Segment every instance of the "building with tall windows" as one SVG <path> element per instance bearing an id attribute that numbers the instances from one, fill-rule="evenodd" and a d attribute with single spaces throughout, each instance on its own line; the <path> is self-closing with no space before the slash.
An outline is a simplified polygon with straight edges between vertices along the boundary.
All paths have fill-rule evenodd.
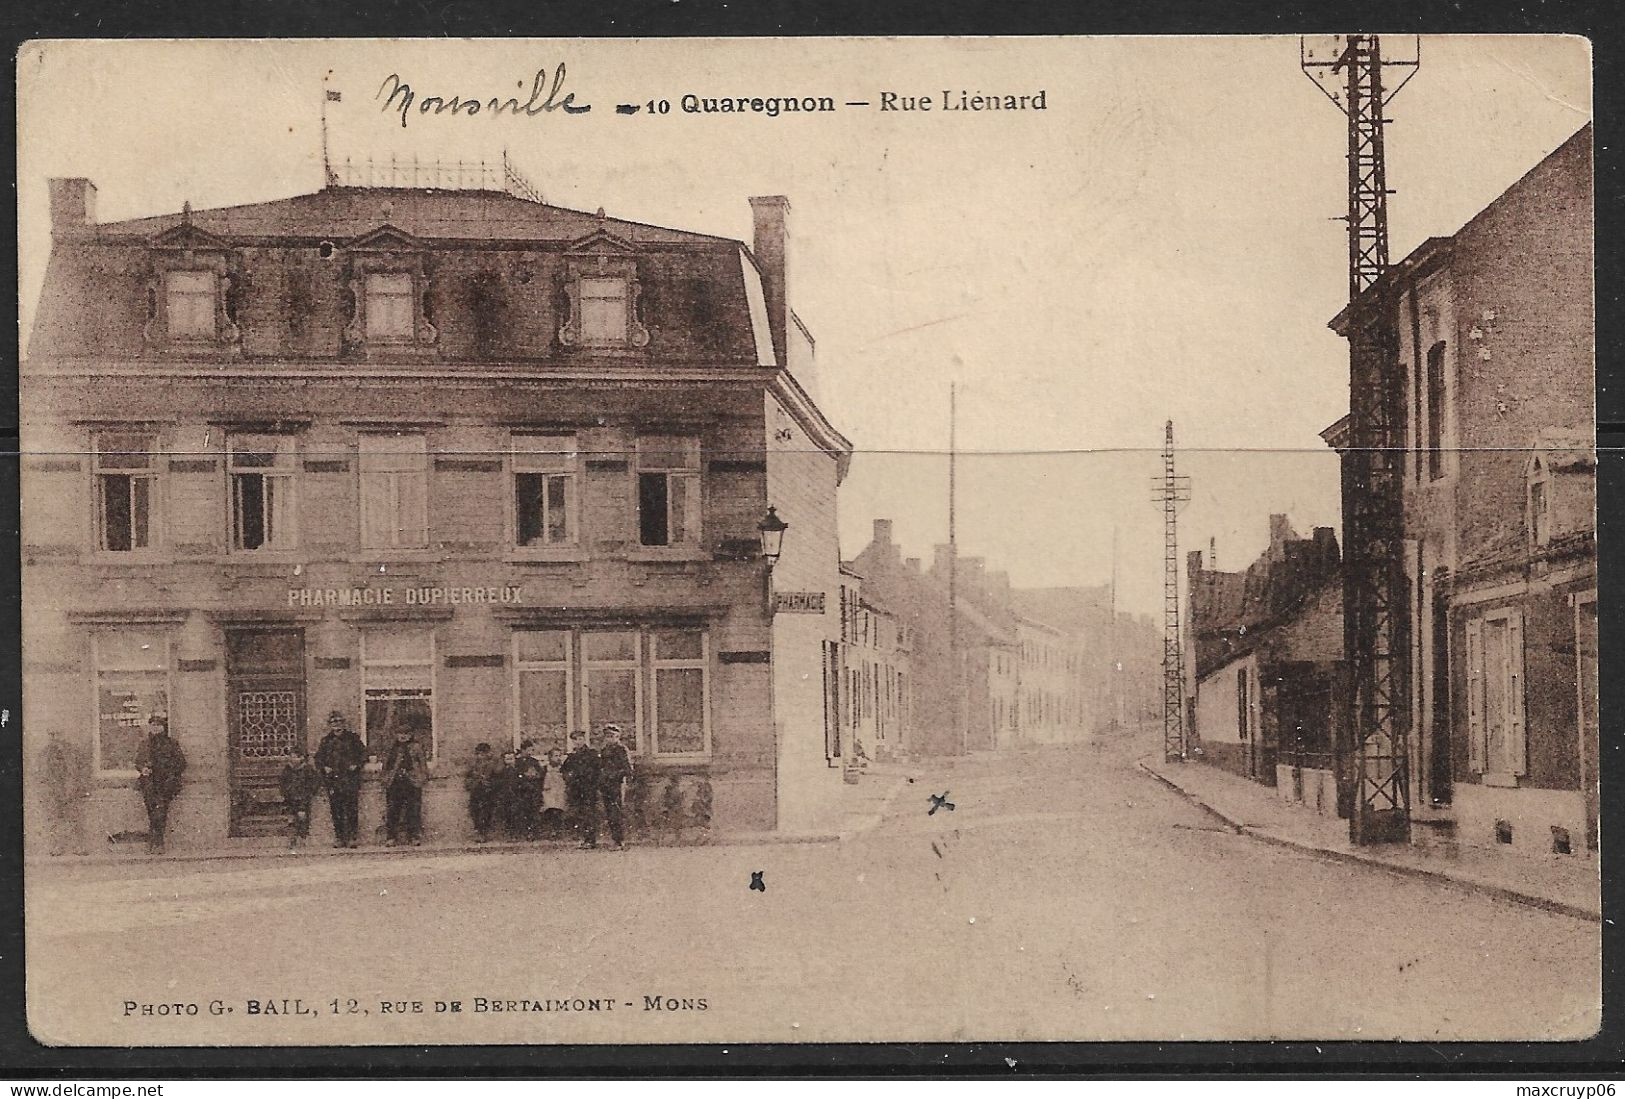
<path id="1" fill-rule="evenodd" d="M 468 832 L 461 775 L 476 744 L 561 746 L 570 730 L 622 726 L 646 779 L 695 803 L 709 793 L 719 830 L 819 828 L 840 794 L 819 685 L 827 648 L 840 640 L 835 500 L 852 448 L 813 402 L 813 340 L 787 303 L 788 201 L 754 198 L 752 244 L 553 207 L 500 189 L 338 185 L 285 200 L 100 223 L 90 180 L 51 180 L 53 247 L 22 378 L 26 730 L 41 743 L 54 730 L 78 741 L 95 767 L 90 823 L 96 834 L 145 829 L 133 761 L 147 719 L 162 714 L 191 761 L 172 824 L 180 843 L 262 835 L 281 827 L 277 774 L 336 710 L 358 730 L 376 759 L 398 728 L 427 728 L 432 765 L 425 812 L 431 838 Z M 789 526 L 776 559 L 765 555 L 761 528 L 771 507 Z M 376 779 L 363 791 L 363 836 L 379 822 Z"/>
<path id="2" fill-rule="evenodd" d="M 1398 612 L 1404 651 L 1397 676 L 1404 686 L 1412 835 L 1417 842 L 1448 841 L 1536 855 L 1581 855 L 1597 846 L 1600 743 L 1598 689 L 1593 126 L 1585 125 L 1454 233 L 1425 240 L 1331 322 L 1345 337 L 1378 339 L 1395 353 L 1391 387 L 1384 394 L 1403 448 L 1401 508 L 1405 600 Z M 1343 457 L 1344 525 L 1369 492 L 1351 458 L 1347 416 L 1322 434 Z M 1356 537 L 1344 547 L 1351 563 L 1370 551 Z"/>

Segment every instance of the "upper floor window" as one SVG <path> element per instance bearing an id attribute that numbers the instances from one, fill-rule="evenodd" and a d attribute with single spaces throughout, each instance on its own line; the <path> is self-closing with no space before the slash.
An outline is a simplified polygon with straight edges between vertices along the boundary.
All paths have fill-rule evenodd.
<path id="1" fill-rule="evenodd" d="M 359 442 L 362 546 L 369 548 L 409 548 L 427 546 L 427 440 L 422 434 L 361 435 Z"/>
<path id="2" fill-rule="evenodd" d="M 580 281 L 580 305 L 581 337 L 584 343 L 609 344 L 622 344 L 627 342 L 629 331 L 628 280 L 618 277 L 583 277 Z"/>
<path id="3" fill-rule="evenodd" d="M 219 275 L 212 271 L 179 270 L 167 272 L 164 277 L 165 303 L 168 335 L 172 339 L 214 339 L 217 335 L 216 312 Z"/>
<path id="4" fill-rule="evenodd" d="M 415 310 L 413 298 L 414 282 L 412 274 L 403 272 L 374 273 L 366 275 L 365 286 L 366 299 L 365 306 L 366 335 L 370 339 L 393 340 L 408 340 L 414 337 Z"/>
<path id="5" fill-rule="evenodd" d="M 1427 396 L 1426 427 L 1427 467 L 1430 480 L 1437 480 L 1444 476 L 1444 441 L 1446 392 L 1445 343 L 1441 341 L 1431 345 L 1426 358 L 1426 392 Z"/>
<path id="6" fill-rule="evenodd" d="M 699 442 L 697 438 L 672 436 L 643 436 L 638 439 L 637 456 L 639 540 L 643 546 L 693 545 L 698 544 L 701 512 Z"/>
<path id="7" fill-rule="evenodd" d="M 575 502 L 576 441 L 573 435 L 514 435 L 511 444 L 515 510 L 515 542 L 520 547 L 566 546 L 576 541 L 574 516 Z"/>
<path id="8" fill-rule="evenodd" d="M 295 449 L 293 437 L 281 435 L 245 435 L 229 436 L 228 472 L 230 493 L 233 549 L 245 551 L 292 549 L 296 542 L 296 498 Z"/>
<path id="9" fill-rule="evenodd" d="M 1538 547 L 1549 544 L 1551 532 L 1550 484 L 1546 465 L 1538 456 L 1534 461 L 1530 471 L 1528 489 L 1529 529 L 1533 544 Z"/>
<path id="10" fill-rule="evenodd" d="M 151 434 L 118 432 L 99 434 L 95 440 L 95 503 L 98 548 L 105 551 L 125 552 L 150 548 L 157 544 L 159 492 L 157 437 Z"/>

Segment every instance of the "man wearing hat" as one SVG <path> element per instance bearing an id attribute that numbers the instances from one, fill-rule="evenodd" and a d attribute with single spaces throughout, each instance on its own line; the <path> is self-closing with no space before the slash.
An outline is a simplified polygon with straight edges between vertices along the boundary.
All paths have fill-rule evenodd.
<path id="1" fill-rule="evenodd" d="M 350 728 L 339 711 L 335 710 L 328 715 L 326 733 L 319 744 L 315 759 L 317 769 L 327 790 L 334 827 L 335 847 L 357 847 L 358 807 L 363 768 L 367 757 L 365 745 Z"/>
<path id="2" fill-rule="evenodd" d="M 626 786 L 632 774 L 633 767 L 629 751 L 622 741 L 623 732 L 619 725 L 611 723 L 604 726 L 602 732 L 603 744 L 599 751 L 600 760 L 598 773 L 606 822 L 615 851 L 625 848 L 624 813 Z"/>
<path id="3" fill-rule="evenodd" d="M 405 841 L 417 846 L 422 842 L 422 802 L 423 788 L 428 778 L 427 750 L 419 745 L 415 734 L 423 729 L 423 721 L 409 716 L 397 729 L 394 742 L 384 763 L 382 778 L 385 789 L 387 841 L 391 846 Z"/>
<path id="4" fill-rule="evenodd" d="M 167 717 L 154 715 L 148 721 L 148 736 L 139 747 L 136 762 L 139 775 L 138 785 L 144 801 L 149 821 L 148 850 L 159 854 L 164 851 L 170 805 L 181 789 L 183 773 L 187 765 L 186 757 L 179 746 L 169 735 Z"/>

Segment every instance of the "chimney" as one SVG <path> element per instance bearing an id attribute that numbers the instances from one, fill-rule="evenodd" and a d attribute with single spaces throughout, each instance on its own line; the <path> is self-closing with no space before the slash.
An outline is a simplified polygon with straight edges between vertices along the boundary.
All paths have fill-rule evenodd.
<path id="1" fill-rule="evenodd" d="M 921 558 L 915 557 L 911 557 L 906 559 L 905 563 L 909 569 L 916 573 L 920 573 L 922 563 Z"/>
<path id="2" fill-rule="evenodd" d="M 893 524 L 891 519 L 878 519 L 873 519 L 873 533 L 872 542 L 877 545 L 888 545 L 892 544 Z"/>
<path id="3" fill-rule="evenodd" d="M 1315 527 L 1313 531 L 1313 539 L 1323 563 L 1334 565 L 1339 562 L 1339 550 L 1334 530 L 1330 527 Z"/>
<path id="4" fill-rule="evenodd" d="M 93 182 L 85 178 L 50 178 L 48 182 L 52 230 L 83 227 L 95 224 L 95 202 L 97 190 Z"/>
<path id="5" fill-rule="evenodd" d="M 936 544 L 934 548 L 934 557 L 932 571 L 933 575 L 937 575 L 946 581 L 953 559 L 954 547 L 949 544 Z"/>
<path id="6" fill-rule="evenodd" d="M 1270 543 L 1269 552 L 1272 560 L 1281 560 L 1284 556 L 1284 546 L 1286 542 L 1292 535 L 1292 530 L 1286 514 L 1270 514 Z"/>
<path id="7" fill-rule="evenodd" d="M 753 253 L 760 271 L 776 361 L 781 368 L 787 365 L 787 337 L 789 321 L 789 309 L 787 287 L 787 248 L 789 200 L 784 196 L 756 196 L 749 199 L 753 214 Z"/>
<path id="8" fill-rule="evenodd" d="M 1192 550 L 1187 552 L 1187 576 L 1192 579 L 1196 578 L 1203 570 L 1203 554 L 1201 550 Z"/>

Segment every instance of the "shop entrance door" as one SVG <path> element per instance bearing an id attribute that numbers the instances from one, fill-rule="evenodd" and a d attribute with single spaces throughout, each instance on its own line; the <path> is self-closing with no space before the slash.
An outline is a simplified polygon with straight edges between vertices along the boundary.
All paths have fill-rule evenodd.
<path id="1" fill-rule="evenodd" d="M 287 825 L 279 787 L 281 769 L 305 747 L 305 679 L 303 630 L 297 629 L 243 629 L 226 631 L 227 710 L 229 743 L 231 809 L 230 832 L 231 836 L 258 836 L 280 834 Z"/>

